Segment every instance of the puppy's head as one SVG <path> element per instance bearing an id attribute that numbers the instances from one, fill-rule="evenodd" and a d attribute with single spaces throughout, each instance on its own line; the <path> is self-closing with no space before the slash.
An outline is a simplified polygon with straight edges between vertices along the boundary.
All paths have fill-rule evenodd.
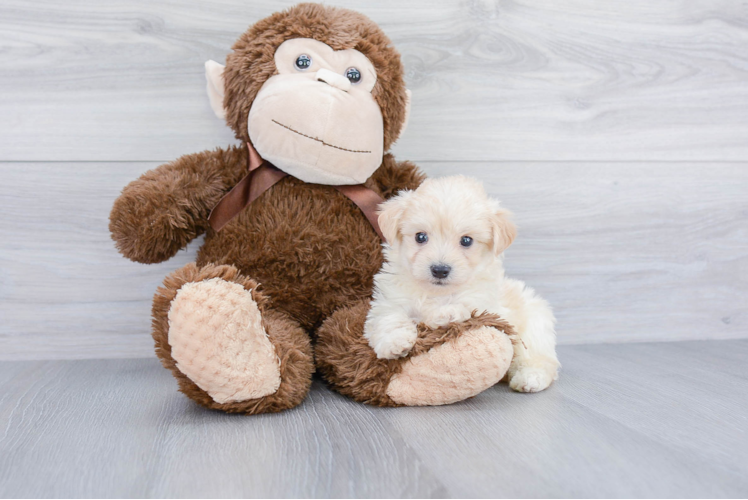
<path id="1" fill-rule="evenodd" d="M 516 228 L 510 219 L 511 213 L 499 206 L 499 202 L 488 197 L 480 181 L 461 176 L 451 176 L 435 179 L 427 179 L 416 191 L 406 191 L 382 204 L 379 213 L 379 224 L 389 245 L 387 256 L 391 263 L 400 267 L 400 272 L 408 272 L 422 286 L 444 289 L 455 289 L 466 283 L 495 263 L 501 254 L 512 242 L 516 235 Z"/>

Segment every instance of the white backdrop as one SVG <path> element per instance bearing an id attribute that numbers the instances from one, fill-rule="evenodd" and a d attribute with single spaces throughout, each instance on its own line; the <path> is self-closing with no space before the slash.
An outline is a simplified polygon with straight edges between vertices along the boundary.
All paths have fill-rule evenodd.
<path id="1" fill-rule="evenodd" d="M 560 343 L 617 342 L 748 337 L 748 5 L 730 0 L 597 2 L 593 1 L 340 1 L 335 4 L 363 11 L 383 27 L 402 54 L 414 103 L 409 128 L 394 150 L 398 158 L 416 161 L 430 175 L 464 173 L 478 177 L 515 213 L 520 227 L 518 241 L 507 253 L 508 273 L 535 286 L 556 308 Z M 108 211 L 121 188 L 146 170 L 184 154 L 237 142 L 228 128 L 213 115 L 206 96 L 203 64 L 208 58 L 223 62 L 233 42 L 251 23 L 293 2 L 230 0 L 219 2 L 111 1 L 29 2 L 4 0 L 0 10 L 0 359 L 151 356 L 150 298 L 164 275 L 193 259 L 199 241 L 167 263 L 147 267 L 119 257 L 107 233 Z"/>

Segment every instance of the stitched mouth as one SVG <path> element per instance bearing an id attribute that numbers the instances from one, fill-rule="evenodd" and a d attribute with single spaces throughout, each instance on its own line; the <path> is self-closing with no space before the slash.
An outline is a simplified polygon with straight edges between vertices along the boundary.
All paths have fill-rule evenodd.
<path id="1" fill-rule="evenodd" d="M 370 154 L 372 151 L 357 150 L 353 150 L 330 144 L 318 138 L 307 135 L 277 121 L 272 118 L 272 122 L 273 122 L 282 127 L 301 136 L 312 140 L 320 143 L 325 146 L 330 147 L 344 151 L 348 152 L 357 153 Z"/>

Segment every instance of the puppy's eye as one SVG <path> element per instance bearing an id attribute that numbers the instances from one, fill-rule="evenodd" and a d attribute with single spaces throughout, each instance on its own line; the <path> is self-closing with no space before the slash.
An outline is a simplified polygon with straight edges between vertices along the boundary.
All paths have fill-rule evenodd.
<path id="1" fill-rule="evenodd" d="M 472 238 L 468 236 L 463 236 L 460 241 L 461 246 L 466 247 L 470 247 L 473 243 L 473 238 Z"/>
<path id="2" fill-rule="evenodd" d="M 309 69 L 312 63 L 311 57 L 305 54 L 301 54 L 303 55 L 298 56 L 295 62 L 296 69 L 303 71 Z"/>
<path id="3" fill-rule="evenodd" d="M 415 241 L 420 244 L 426 243 L 428 240 L 428 235 L 424 232 L 420 232 L 415 235 Z"/>

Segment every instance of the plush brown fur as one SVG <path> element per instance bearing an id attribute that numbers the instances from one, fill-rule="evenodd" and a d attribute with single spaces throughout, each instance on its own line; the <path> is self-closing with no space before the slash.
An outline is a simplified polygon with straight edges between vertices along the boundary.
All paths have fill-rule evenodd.
<path id="1" fill-rule="evenodd" d="M 162 262 L 172 257 L 196 237 L 205 232 L 209 226 L 207 218 L 212 208 L 228 190 L 246 174 L 247 164 L 247 146 L 240 146 L 186 155 L 174 161 L 147 172 L 127 186 L 115 202 L 110 215 L 109 229 L 117 247 L 124 256 L 134 261 L 148 264 Z"/>
<path id="2" fill-rule="evenodd" d="M 370 296 L 373 285 L 373 277 L 382 265 L 381 242 L 359 208 L 333 187 L 307 184 L 289 176 L 282 180 L 247 208 L 217 234 L 209 228 L 206 240 L 198 255 L 197 265 L 212 263 L 233 265 L 262 284 L 264 291 L 272 298 L 274 306 L 286 312 L 306 329 L 312 331 L 320 325 L 322 320 L 339 307 Z M 391 196 L 398 189 L 417 187 L 423 177 L 411 164 L 398 164 L 388 155 L 371 180 L 370 187 L 381 194 Z"/>
<path id="3" fill-rule="evenodd" d="M 365 301 L 372 295 L 373 277 L 382 264 L 381 241 L 359 208 L 332 186 L 307 184 L 288 176 L 264 193 L 219 232 L 212 231 L 207 220 L 211 208 L 247 173 L 247 148 L 243 145 L 188 155 L 148 172 L 128 185 L 114 204 L 110 218 L 110 231 L 118 249 L 131 260 L 152 264 L 168 259 L 200 234 L 207 235 L 196 262 L 168 275 L 153 301 L 153 333 L 157 355 L 178 380 L 181 392 L 206 407 L 230 412 L 257 413 L 278 411 L 298 405 L 309 389 L 313 367 L 311 339 L 327 317 L 317 343 L 319 367 L 337 390 L 371 404 L 394 405 L 385 392 L 390 379 L 402 362 L 379 361 L 360 335 L 365 317 Z M 168 314 L 171 303 L 182 285 L 217 277 L 243 285 L 258 303 L 269 338 L 281 360 L 281 385 L 277 393 L 248 402 L 218 404 L 179 370 L 170 352 Z M 406 98 L 399 55 L 379 28 L 364 16 L 347 10 L 305 3 L 258 22 L 238 40 L 224 70 L 226 119 L 243 143 L 247 140 L 247 115 L 261 84 L 275 72 L 273 53 L 284 40 L 299 37 L 315 38 L 337 49 L 356 48 L 374 63 L 379 77 L 373 93 L 383 113 L 385 151 L 389 148 L 403 125 Z M 398 162 L 388 153 L 366 185 L 387 199 L 403 189 L 415 189 L 425 178 L 412 163 Z M 486 324 L 506 326 L 492 317 L 481 316 L 465 324 L 424 334 L 414 349 L 413 356 L 457 336 L 464 329 Z"/>
<path id="4" fill-rule="evenodd" d="M 497 316 L 490 314 L 473 314 L 472 318 L 462 323 L 453 323 L 437 329 L 431 329 L 422 324 L 418 325 L 419 336 L 414 346 L 407 357 L 391 360 L 377 358 L 367 341 L 363 336 L 364 323 L 370 306 L 368 300 L 363 300 L 349 307 L 340 309 L 326 320 L 318 331 L 318 341 L 315 355 L 317 367 L 326 380 L 339 392 L 360 402 L 380 406 L 403 406 L 393 401 L 386 393 L 391 377 L 400 372 L 405 362 L 412 357 L 422 354 L 437 346 L 453 340 L 466 331 L 485 326 L 494 327 L 513 338 L 514 332 L 511 326 Z"/>
<path id="5" fill-rule="evenodd" d="M 309 338 L 321 321 L 339 307 L 370 296 L 375 274 L 382 263 L 381 242 L 360 210 L 333 187 L 307 184 L 290 177 L 281 181 L 216 234 L 206 222 L 210 209 L 246 170 L 246 148 L 231 148 L 185 156 L 146 174 L 126 187 L 112 210 L 110 227 L 118 248 L 133 260 L 147 263 L 160 262 L 172 256 L 196 236 L 207 231 L 205 242 L 198 255 L 198 261 L 172 273 L 153 299 L 153 332 L 157 355 L 177 379 L 182 392 L 203 406 L 230 412 L 258 413 L 277 411 L 297 405 L 308 391 L 314 369 Z M 256 282 L 246 276 L 256 279 L 264 293 L 252 292 L 262 312 L 268 334 L 282 360 L 281 387 L 278 392 L 265 398 L 237 403 L 218 404 L 177 369 L 168 342 L 168 313 L 170 304 L 183 283 L 219 277 L 242 284 L 247 289 L 254 288 Z M 401 189 L 415 189 L 424 177 L 411 163 L 397 163 L 391 155 L 386 155 L 382 165 L 366 184 L 384 197 L 391 197 Z"/>
<path id="6" fill-rule="evenodd" d="M 311 343 L 307 334 L 298 324 L 281 312 L 270 307 L 270 302 L 265 295 L 257 290 L 258 286 L 256 282 L 241 275 L 235 267 L 227 265 L 220 266 L 208 265 L 201 268 L 192 263 L 170 274 L 154 296 L 153 307 L 153 336 L 156 347 L 156 352 L 163 365 L 172 372 L 179 384 L 180 391 L 203 406 L 228 412 L 254 414 L 280 411 L 298 405 L 305 397 L 311 384 L 311 376 L 314 370 L 314 366 Z M 216 402 L 204 391 L 197 386 L 178 369 L 171 355 L 171 347 L 168 341 L 169 326 L 167 316 L 172 301 L 181 287 L 186 283 L 202 281 L 217 277 L 242 285 L 251 295 L 262 313 L 264 326 L 280 360 L 281 384 L 277 392 L 267 397 L 239 402 L 221 404 Z"/>

